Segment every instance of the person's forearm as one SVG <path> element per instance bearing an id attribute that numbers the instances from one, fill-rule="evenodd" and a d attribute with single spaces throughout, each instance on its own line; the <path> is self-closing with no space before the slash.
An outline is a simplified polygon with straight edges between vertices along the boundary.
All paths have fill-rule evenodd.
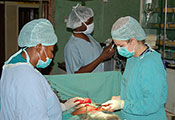
<path id="1" fill-rule="evenodd" d="M 101 56 L 98 57 L 98 58 L 89 64 L 80 68 L 79 70 L 74 73 L 85 73 L 92 72 L 102 61 L 103 63 L 103 60 Z"/>

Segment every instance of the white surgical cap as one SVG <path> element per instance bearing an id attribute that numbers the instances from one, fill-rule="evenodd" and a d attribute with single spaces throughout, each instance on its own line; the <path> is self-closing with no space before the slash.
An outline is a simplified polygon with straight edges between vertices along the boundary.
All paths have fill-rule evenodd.
<path id="1" fill-rule="evenodd" d="M 55 45 L 57 42 L 57 37 L 56 37 L 54 29 L 51 23 L 46 19 L 37 19 L 33 20 L 24 25 L 21 31 L 20 32 L 18 39 L 18 45 L 21 47 L 31 47 L 35 46 L 39 44 L 41 44 L 45 46 Z"/>
<path id="2" fill-rule="evenodd" d="M 80 27 L 82 24 L 82 22 L 85 22 L 90 18 L 94 16 L 94 13 L 92 9 L 90 8 L 84 7 L 86 6 L 82 6 L 78 4 L 77 5 L 73 7 L 71 13 L 70 13 L 68 18 L 67 25 L 65 25 L 69 28 L 75 29 L 76 28 Z"/>
<path id="3" fill-rule="evenodd" d="M 146 36 L 144 31 L 140 25 L 137 21 L 137 20 L 132 17 L 128 16 L 124 17 L 119 18 L 114 24 L 113 24 L 111 32 L 111 35 L 114 40 L 128 40 L 132 38 L 134 38 L 139 41 L 144 40 L 145 40 Z"/>

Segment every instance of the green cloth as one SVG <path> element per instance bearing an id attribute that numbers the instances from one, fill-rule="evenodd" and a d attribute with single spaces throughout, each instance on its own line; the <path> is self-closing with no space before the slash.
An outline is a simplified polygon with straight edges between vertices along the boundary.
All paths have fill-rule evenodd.
<path id="1" fill-rule="evenodd" d="M 112 96 L 116 96 L 120 95 L 120 87 L 121 79 L 122 77 L 121 72 L 115 71 L 112 71 L 108 72 L 101 72 L 76 74 L 72 74 L 54 75 L 45 75 L 46 78 L 50 84 L 52 89 L 59 92 L 57 94 L 61 100 L 66 100 L 73 97 L 87 97 L 91 99 L 93 103 L 103 103 L 111 99 Z M 77 116 L 73 116 L 71 115 L 72 109 L 69 110 L 64 112 L 63 113 L 63 120 L 78 120 Z M 118 115 L 119 117 L 120 115 L 120 111 L 118 111 L 114 113 Z"/>
<path id="2" fill-rule="evenodd" d="M 110 72 L 106 72 L 92 73 L 74 74 L 55 75 L 45 75 L 46 78 L 49 82 L 52 88 L 53 89 L 59 92 L 58 95 L 58 97 L 59 95 L 61 100 L 66 100 L 73 97 L 86 97 L 91 98 L 92 102 L 99 103 L 103 103 L 111 99 L 112 96 L 116 96 L 120 94 L 120 84 L 121 78 L 122 76 L 120 72 L 116 71 L 112 71 Z"/>
<path id="3" fill-rule="evenodd" d="M 26 59 L 23 58 L 21 54 L 18 54 L 16 57 L 12 58 L 12 60 L 8 63 L 10 64 L 20 63 L 18 62 L 26 63 L 27 62 Z"/>

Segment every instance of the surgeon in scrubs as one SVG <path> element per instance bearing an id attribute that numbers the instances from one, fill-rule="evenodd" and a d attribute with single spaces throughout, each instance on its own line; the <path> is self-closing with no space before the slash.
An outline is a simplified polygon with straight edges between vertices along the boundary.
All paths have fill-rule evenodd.
<path id="1" fill-rule="evenodd" d="M 149 45 L 145 44 L 145 40 L 146 36 L 144 31 L 138 22 L 134 18 L 130 16 L 120 18 L 113 24 L 111 32 L 112 38 L 114 42 L 117 46 L 118 53 L 123 56 L 127 58 L 126 67 L 122 78 L 121 85 L 121 92 L 120 96 L 113 96 L 112 99 L 102 104 L 107 106 L 103 108 L 109 111 L 121 110 L 121 114 L 122 120 L 167 120 L 164 106 L 166 102 L 167 94 L 166 71 L 160 54 L 154 50 L 149 47 Z"/>
<path id="2" fill-rule="evenodd" d="M 115 52 L 113 48 L 111 48 L 112 44 L 111 44 L 107 47 L 103 49 L 102 48 L 98 42 L 91 36 L 92 31 L 93 33 L 94 27 L 93 18 L 94 14 L 92 9 L 84 6 L 82 6 L 79 4 L 76 5 L 78 6 L 74 6 L 70 14 L 69 15 L 67 23 L 67 28 L 71 28 L 73 31 L 73 33 L 66 45 L 64 49 L 64 55 L 66 67 L 66 70 L 68 74 L 77 73 L 97 72 L 103 72 L 104 70 L 104 66 L 102 62 L 107 59 L 111 58 L 114 54 L 114 52 Z"/>
<path id="3" fill-rule="evenodd" d="M 22 48 L 15 54 L 10 57 L 8 61 L 6 61 L 3 67 L 2 76 L 0 82 L 0 95 L 1 101 L 0 116 L 0 120 L 62 120 L 62 112 L 71 108 L 79 103 L 74 101 L 78 99 L 82 99 L 77 97 L 69 99 L 68 101 L 63 104 L 59 100 L 51 89 L 46 79 L 36 68 L 44 68 L 48 66 L 53 58 L 53 54 L 54 46 L 57 42 L 57 38 L 54 31 L 52 24 L 46 19 L 36 19 L 31 21 L 24 25 L 24 26 L 20 32 L 18 39 L 18 45 Z"/>

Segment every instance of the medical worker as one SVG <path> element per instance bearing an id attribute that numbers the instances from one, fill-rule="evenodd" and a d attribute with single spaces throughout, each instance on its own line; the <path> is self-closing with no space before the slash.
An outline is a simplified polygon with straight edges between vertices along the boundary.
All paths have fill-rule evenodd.
<path id="1" fill-rule="evenodd" d="M 57 38 L 54 31 L 52 24 L 48 20 L 44 19 L 37 19 L 33 20 L 25 25 L 20 32 L 18 40 L 18 45 L 23 48 L 17 52 L 17 53 L 10 57 L 8 61 L 6 61 L 3 67 L 2 76 L 0 82 L 0 95 L 1 101 L 0 120 L 62 120 L 62 112 L 71 108 L 79 103 L 74 101 L 81 98 L 76 97 L 70 99 L 66 102 L 60 104 L 60 102 L 54 93 L 51 89 L 46 79 L 36 68 L 44 68 L 48 66 L 52 60 L 53 56 L 54 45 L 57 43 Z"/>
<path id="2" fill-rule="evenodd" d="M 164 106 L 167 98 L 167 90 L 166 75 L 166 71 L 160 54 L 154 50 L 149 47 L 149 45 L 145 44 L 145 40 L 146 36 L 144 31 L 138 22 L 133 17 L 128 16 L 120 18 L 113 24 L 111 34 L 113 40 L 117 46 L 118 53 L 122 56 L 127 57 L 127 61 L 126 66 L 121 83 L 121 92 L 120 96 L 113 96 L 112 99 L 102 105 L 110 105 L 104 108 L 109 111 L 120 110 L 121 108 L 121 114 L 122 120 L 167 120 Z"/>
<path id="3" fill-rule="evenodd" d="M 114 54 L 114 49 L 111 49 L 112 44 L 111 44 L 107 47 L 103 49 L 102 48 L 100 45 L 91 35 L 94 29 L 94 25 L 93 20 L 94 13 L 92 9 L 84 6 L 81 6 L 80 4 L 76 4 L 78 5 L 74 7 L 73 8 L 68 18 L 67 27 L 73 29 L 73 33 L 66 45 L 64 49 L 64 55 L 66 67 L 66 70 L 68 74 L 74 73 L 78 73 L 97 72 L 103 72 L 104 70 L 104 66 L 102 62 L 107 59 L 111 58 Z"/>

